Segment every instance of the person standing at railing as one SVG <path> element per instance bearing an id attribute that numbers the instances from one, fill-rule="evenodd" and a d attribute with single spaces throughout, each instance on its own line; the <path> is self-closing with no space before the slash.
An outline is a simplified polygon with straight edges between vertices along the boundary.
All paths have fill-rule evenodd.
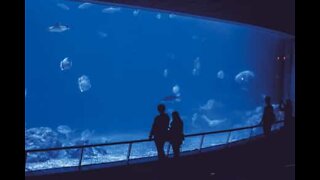
<path id="1" fill-rule="evenodd" d="M 272 125 L 276 120 L 274 112 L 273 107 L 271 104 L 271 98 L 270 96 L 266 96 L 265 98 L 265 102 L 266 106 L 264 108 L 262 119 L 260 124 L 264 125 L 263 126 L 263 130 L 265 135 L 267 136 L 269 135 L 271 131 Z"/>
<path id="2" fill-rule="evenodd" d="M 183 126 L 183 122 L 180 117 L 178 112 L 176 111 L 175 110 L 172 114 L 172 121 L 170 125 L 169 132 L 169 140 L 171 145 L 172 145 L 174 156 L 175 158 L 180 156 L 180 147 L 184 139 Z"/>
<path id="3" fill-rule="evenodd" d="M 161 160 L 165 158 L 164 149 L 164 144 L 167 139 L 168 133 L 168 128 L 170 120 L 169 116 L 165 113 L 165 107 L 163 104 L 159 104 L 158 107 L 159 115 L 156 116 L 153 123 L 152 128 L 149 135 L 149 139 L 152 139 L 152 136 L 154 139 L 158 154 L 158 158 Z"/>
<path id="4" fill-rule="evenodd" d="M 291 126 L 293 122 L 292 121 L 293 117 L 292 116 L 292 103 L 290 99 L 287 99 L 285 105 L 282 101 L 281 107 L 280 105 L 280 110 L 283 111 L 284 111 L 284 127 L 287 129 L 289 129 Z"/>

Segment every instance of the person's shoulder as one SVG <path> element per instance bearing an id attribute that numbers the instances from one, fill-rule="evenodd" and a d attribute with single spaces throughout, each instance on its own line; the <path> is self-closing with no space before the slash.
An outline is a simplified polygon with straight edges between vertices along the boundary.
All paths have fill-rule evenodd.
<path id="1" fill-rule="evenodd" d="M 164 114 L 159 115 L 155 118 L 165 120 L 170 120 L 170 119 L 169 115 L 165 113 L 166 114 Z"/>

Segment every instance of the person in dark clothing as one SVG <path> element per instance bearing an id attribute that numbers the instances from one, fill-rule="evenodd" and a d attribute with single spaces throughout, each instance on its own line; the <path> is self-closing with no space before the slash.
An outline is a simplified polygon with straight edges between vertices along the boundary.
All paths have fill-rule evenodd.
<path id="1" fill-rule="evenodd" d="M 161 105 L 158 105 L 158 110 L 160 114 L 156 116 L 153 123 L 152 128 L 149 135 L 149 139 L 152 139 L 152 136 L 154 139 L 158 154 L 158 157 L 160 160 L 165 158 L 164 149 L 164 144 L 167 139 L 168 133 L 168 128 L 170 119 L 168 115 L 165 112 L 165 107 L 163 104 L 159 104 Z"/>
<path id="2" fill-rule="evenodd" d="M 279 120 L 284 120 L 284 116 L 285 118 L 284 114 L 284 110 L 285 104 L 283 100 L 281 100 L 278 107 L 279 111 L 280 113 L 281 111 L 282 116 L 279 117 Z"/>
<path id="3" fill-rule="evenodd" d="M 264 134 L 267 136 L 270 134 L 272 125 L 275 121 L 276 120 L 274 112 L 273 107 L 271 104 L 271 98 L 270 96 L 266 96 L 265 99 L 266 107 L 265 105 L 264 110 L 261 123 L 262 123 L 263 127 Z"/>
<path id="4" fill-rule="evenodd" d="M 284 111 L 284 126 L 285 128 L 289 128 L 291 126 L 292 122 L 292 103 L 290 99 L 287 99 L 285 104 L 283 103 L 281 104 L 280 109 L 282 111 Z"/>
<path id="5" fill-rule="evenodd" d="M 183 122 L 180 117 L 178 112 L 176 111 L 175 110 L 172 114 L 172 121 L 170 125 L 169 134 L 169 140 L 172 146 L 174 155 L 175 158 L 180 156 L 180 147 L 184 139 L 183 126 Z"/>

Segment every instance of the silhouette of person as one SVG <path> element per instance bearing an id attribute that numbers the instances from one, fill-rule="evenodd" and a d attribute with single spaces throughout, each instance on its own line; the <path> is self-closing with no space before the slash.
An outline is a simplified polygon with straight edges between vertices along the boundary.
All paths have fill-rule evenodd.
<path id="1" fill-rule="evenodd" d="M 265 105 L 264 110 L 261 123 L 262 123 L 263 127 L 264 134 L 266 135 L 266 136 L 270 134 L 272 125 L 275 121 L 276 119 L 274 113 L 273 106 L 271 104 L 271 98 L 270 96 L 266 96 L 265 98 L 265 102 L 266 106 Z"/>
<path id="2" fill-rule="evenodd" d="M 172 121 L 170 125 L 169 132 L 169 140 L 172 146 L 174 155 L 175 158 L 180 156 L 180 147 L 184 139 L 183 126 L 183 122 L 180 117 L 178 112 L 176 111 L 175 110 L 172 114 Z"/>
<path id="3" fill-rule="evenodd" d="M 163 104 L 159 104 L 157 108 L 159 112 L 159 115 L 156 116 L 153 123 L 152 128 L 149 135 L 149 139 L 152 139 L 152 136 L 154 139 L 158 154 L 158 157 L 160 160 L 165 158 L 164 149 L 163 151 L 165 141 L 167 140 L 168 132 L 168 128 L 170 119 L 168 115 L 165 112 L 165 107 Z"/>
<path id="4" fill-rule="evenodd" d="M 284 111 L 284 125 L 286 129 L 287 127 L 287 129 L 291 126 L 292 120 L 292 103 L 290 99 L 287 99 L 285 105 L 283 102 L 281 106 L 280 105 L 280 110 L 283 111 Z"/>
<path id="5" fill-rule="evenodd" d="M 284 120 L 284 116 L 285 118 L 284 114 L 284 110 L 285 104 L 283 100 L 281 100 L 278 107 L 280 113 L 281 111 L 282 115 L 280 119 L 278 120 Z"/>

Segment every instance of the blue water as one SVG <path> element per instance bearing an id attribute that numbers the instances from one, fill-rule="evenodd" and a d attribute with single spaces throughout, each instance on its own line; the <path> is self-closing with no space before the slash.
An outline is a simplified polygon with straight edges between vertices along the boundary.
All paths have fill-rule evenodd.
<path id="1" fill-rule="evenodd" d="M 277 57 L 287 56 L 286 63 L 292 58 L 286 40 L 291 38 L 283 34 L 256 27 L 171 12 L 126 7 L 107 4 L 94 4 L 86 8 L 79 8 L 80 3 L 68 1 L 48 0 L 25 0 L 25 83 L 26 93 L 25 110 L 26 132 L 32 128 L 48 127 L 50 132 L 61 133 L 57 128 L 62 125 L 70 127 L 73 138 L 84 136 L 88 137 L 119 136 L 117 140 L 143 138 L 147 137 L 156 113 L 156 107 L 166 96 L 175 96 L 180 98 L 165 102 L 168 112 L 179 111 L 185 124 L 185 133 L 215 130 L 257 124 L 260 120 L 264 95 L 272 96 L 272 103 L 277 104 L 281 98 L 288 98 L 283 92 L 281 71 L 283 62 L 279 61 Z M 91 89 L 81 92 L 77 79 L 84 75 L 90 79 Z M 71 28 L 63 32 L 50 32 L 48 28 L 58 23 Z M 71 69 L 61 70 L 60 63 L 67 56 L 72 62 Z M 250 73 L 240 79 L 235 79 L 238 74 L 245 71 Z M 104 14 L 103 9 L 115 7 L 116 10 Z M 175 93 L 172 88 L 177 85 L 180 91 Z M 30 147 L 42 147 L 31 142 Z M 47 133 L 38 133 L 43 137 Z M 56 139 L 61 136 L 55 134 Z"/>

